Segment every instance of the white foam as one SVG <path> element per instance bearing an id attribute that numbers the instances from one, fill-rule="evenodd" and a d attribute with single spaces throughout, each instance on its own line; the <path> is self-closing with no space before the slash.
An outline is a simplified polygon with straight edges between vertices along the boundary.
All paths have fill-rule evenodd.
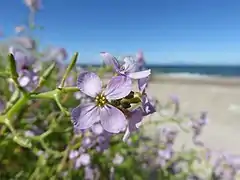
<path id="1" fill-rule="evenodd" d="M 176 78 L 205 78 L 210 76 L 206 75 L 195 73 L 170 73 L 165 75 Z"/>

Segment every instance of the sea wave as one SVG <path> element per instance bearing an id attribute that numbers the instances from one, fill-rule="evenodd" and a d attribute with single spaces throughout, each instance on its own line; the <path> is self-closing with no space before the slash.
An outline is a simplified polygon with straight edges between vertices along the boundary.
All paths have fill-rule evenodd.
<path id="1" fill-rule="evenodd" d="M 169 77 L 180 78 L 205 78 L 210 76 L 208 75 L 207 75 L 196 73 L 167 73 L 165 74 L 164 72 L 164 76 L 165 75 Z"/>

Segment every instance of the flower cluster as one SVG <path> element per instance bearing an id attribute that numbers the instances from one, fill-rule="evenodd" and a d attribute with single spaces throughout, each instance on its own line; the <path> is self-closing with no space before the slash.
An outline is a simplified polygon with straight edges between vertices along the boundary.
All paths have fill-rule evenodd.
<path id="1" fill-rule="evenodd" d="M 15 28 L 17 36 L 0 41 L 0 136 L 0 179 L 84 179 L 88 180 L 115 179 L 166 179 L 203 180 L 207 179 L 220 180 L 236 180 L 240 170 L 240 156 L 216 151 L 209 148 L 201 140 L 201 136 L 208 121 L 208 112 L 201 112 L 199 116 L 183 115 L 180 109 L 181 101 L 177 95 L 171 95 L 167 104 L 152 95 L 148 89 L 151 84 L 153 73 L 147 68 L 144 55 L 142 51 L 137 52 L 135 56 L 124 56 L 118 59 L 109 53 L 101 51 L 100 56 L 104 62 L 105 66 L 97 68 L 91 68 L 79 66 L 75 67 L 79 53 L 75 53 L 67 65 L 63 62 L 68 60 L 68 54 L 65 48 L 55 46 L 51 46 L 42 51 L 38 50 L 38 43 L 27 32 L 41 27 L 35 24 L 34 16 L 42 7 L 40 0 L 24 0 L 25 5 L 29 8 L 29 25 L 20 25 Z M 190 132 L 191 147 L 177 147 L 181 141 L 181 134 Z"/>
<path id="2" fill-rule="evenodd" d="M 147 83 L 151 70 L 138 71 L 137 66 L 137 61 L 129 57 L 124 58 L 124 64 L 120 65 L 116 58 L 108 53 L 101 53 L 101 54 L 109 65 L 113 67 L 116 74 L 112 77 L 106 85 L 103 84 L 98 75 L 92 72 L 83 72 L 78 76 L 77 85 L 81 92 L 92 98 L 92 102 L 81 104 L 72 110 L 72 118 L 75 129 L 79 130 L 88 129 L 96 123 L 100 122 L 103 128 L 110 133 L 117 133 L 125 131 L 124 140 L 126 140 L 130 133 L 138 129 L 144 116 L 154 113 L 155 109 L 148 99 L 146 92 Z M 138 92 L 133 92 L 133 79 L 138 80 L 139 90 Z"/>

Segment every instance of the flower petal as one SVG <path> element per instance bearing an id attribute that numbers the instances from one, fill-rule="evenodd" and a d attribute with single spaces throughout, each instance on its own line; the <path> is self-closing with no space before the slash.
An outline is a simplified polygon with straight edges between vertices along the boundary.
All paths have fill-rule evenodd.
<path id="1" fill-rule="evenodd" d="M 120 99 L 126 96 L 131 92 L 132 88 L 132 83 L 131 79 L 126 76 L 120 75 L 112 78 L 109 82 L 104 92 L 105 95 L 108 100 L 111 100 Z"/>
<path id="2" fill-rule="evenodd" d="M 131 56 L 126 56 L 125 58 L 124 56 L 123 62 L 124 60 L 123 68 L 125 72 L 129 73 L 136 72 L 138 68 L 138 64 L 136 60 Z"/>
<path id="3" fill-rule="evenodd" d="M 126 142 L 130 136 L 129 126 L 128 128 L 127 126 L 127 128 L 122 139 L 124 143 L 125 142 Z"/>
<path id="4" fill-rule="evenodd" d="M 156 112 L 156 110 L 152 103 L 151 104 L 150 100 L 147 95 L 144 95 L 142 98 L 142 103 L 143 111 L 143 115 L 146 116 L 155 112 Z"/>
<path id="5" fill-rule="evenodd" d="M 147 77 L 148 78 L 143 78 L 138 80 L 138 87 L 140 92 L 143 93 L 146 88 L 147 87 L 149 78 Z"/>
<path id="6" fill-rule="evenodd" d="M 30 82 L 31 81 L 29 77 L 27 76 L 23 76 L 19 78 L 19 83 L 21 87 L 23 87 L 27 86 Z"/>
<path id="7" fill-rule="evenodd" d="M 120 69 L 120 64 L 119 64 L 117 59 L 113 56 L 110 54 L 106 52 L 101 52 L 100 54 L 103 58 L 104 59 L 104 63 L 109 66 L 112 66 L 117 73 Z"/>
<path id="8" fill-rule="evenodd" d="M 137 52 L 136 55 L 137 62 L 142 61 L 144 61 L 144 56 L 142 51 L 141 50 Z"/>
<path id="9" fill-rule="evenodd" d="M 112 133 L 118 133 L 126 128 L 126 119 L 123 113 L 118 109 L 113 106 L 108 104 L 101 109 L 100 114 L 101 123 L 104 129 L 109 132 Z"/>
<path id="10" fill-rule="evenodd" d="M 130 74 L 128 76 L 133 79 L 140 79 L 148 77 L 151 73 L 151 70 L 150 69 L 146 70 L 137 72 L 128 73 Z"/>
<path id="11" fill-rule="evenodd" d="M 137 109 L 132 112 L 131 111 L 131 115 L 128 119 L 129 125 L 128 123 L 129 131 L 131 132 L 136 131 L 140 125 L 143 117 L 142 112 L 143 111 L 139 108 Z"/>
<path id="12" fill-rule="evenodd" d="M 84 104 L 80 105 L 72 110 L 72 114 L 71 115 L 72 117 L 72 121 L 75 129 L 79 130 L 84 129 L 86 129 L 92 126 L 94 123 L 99 122 L 100 118 L 100 112 L 99 107 L 98 107 L 93 103 L 87 103 L 89 104 Z"/>
<path id="13" fill-rule="evenodd" d="M 19 49 L 13 48 L 15 47 L 10 47 L 9 49 L 9 53 L 13 54 L 15 61 L 16 61 L 17 71 L 19 71 L 23 69 L 25 68 L 23 67 L 27 67 L 30 66 L 33 61 L 33 59 L 32 59 L 26 55 L 26 53 Z"/>
<path id="14" fill-rule="evenodd" d="M 97 94 L 101 92 L 102 87 L 102 83 L 100 79 L 95 73 L 91 72 L 82 72 L 78 77 L 77 81 L 77 85 L 80 90 L 87 95 L 92 97 L 96 97 Z"/>
<path id="15" fill-rule="evenodd" d="M 124 141 L 122 142 L 126 142 L 130 136 L 130 134 L 138 129 L 142 123 L 143 116 L 141 108 L 139 108 L 131 112 L 131 116 L 128 119 L 128 126 L 125 132 L 122 140 Z"/>

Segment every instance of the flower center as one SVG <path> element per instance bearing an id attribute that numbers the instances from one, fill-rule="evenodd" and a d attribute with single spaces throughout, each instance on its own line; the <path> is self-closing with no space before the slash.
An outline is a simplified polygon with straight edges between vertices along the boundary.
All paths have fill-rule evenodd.
<path id="1" fill-rule="evenodd" d="M 105 96 L 102 94 L 96 96 L 95 101 L 97 105 L 98 106 L 103 107 L 106 103 L 107 105 L 107 100 Z"/>

